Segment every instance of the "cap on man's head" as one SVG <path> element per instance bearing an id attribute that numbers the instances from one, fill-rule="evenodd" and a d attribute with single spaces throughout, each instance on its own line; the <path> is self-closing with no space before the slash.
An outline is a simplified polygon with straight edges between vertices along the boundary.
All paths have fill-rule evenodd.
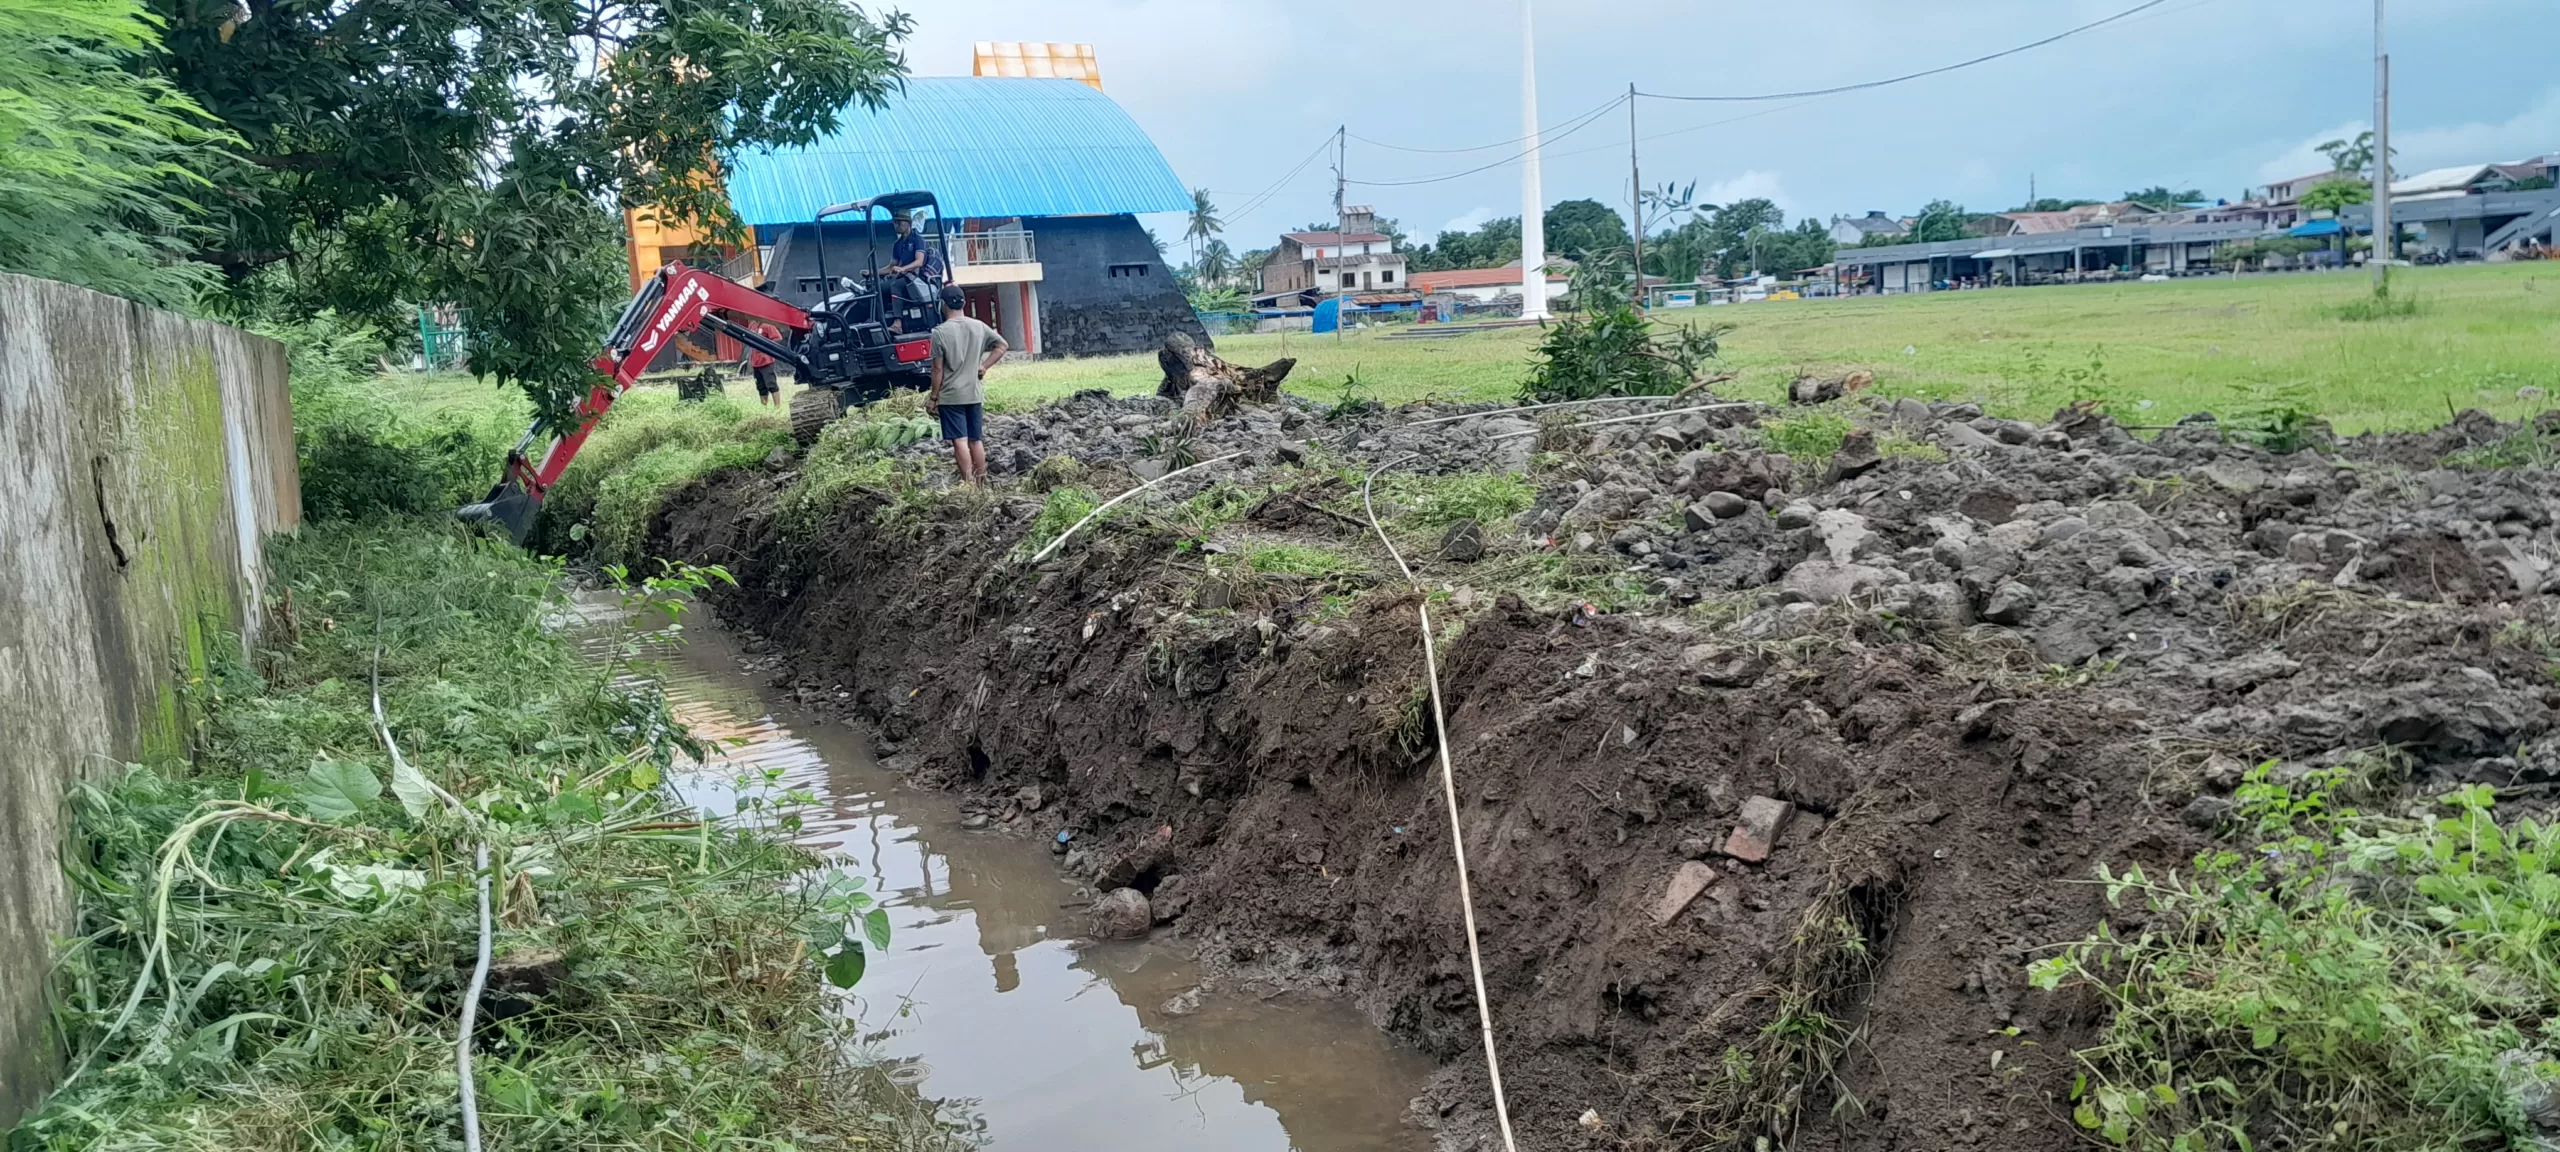
<path id="1" fill-rule="evenodd" d="M 961 285 L 944 285 L 940 292 L 940 302 L 946 309 L 961 309 L 965 307 L 966 299 L 965 292 Z"/>

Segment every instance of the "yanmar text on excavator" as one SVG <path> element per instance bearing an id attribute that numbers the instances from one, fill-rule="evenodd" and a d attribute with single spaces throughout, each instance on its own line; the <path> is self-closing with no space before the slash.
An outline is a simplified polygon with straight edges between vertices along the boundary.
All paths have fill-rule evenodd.
<path id="1" fill-rule="evenodd" d="M 503 476 L 483 500 L 458 510 L 462 521 L 500 525 L 519 545 L 528 540 L 544 500 L 601 418 L 667 345 L 682 333 L 701 331 L 729 337 L 790 367 L 805 390 L 793 399 L 790 411 L 793 434 L 804 446 L 848 407 L 877 401 L 899 388 L 924 389 L 930 382 L 930 332 L 937 319 L 937 286 L 921 276 L 882 274 L 878 248 L 879 224 L 887 213 L 930 212 L 930 238 L 950 268 L 948 238 L 933 194 L 907 190 L 827 208 L 818 213 L 818 272 L 831 289 L 816 310 L 806 310 L 716 274 L 678 264 L 667 265 L 634 297 L 606 337 L 593 366 L 606 376 L 574 410 L 570 428 L 537 418 L 509 453 Z M 829 278 L 824 223 L 827 217 L 857 213 L 864 215 L 866 258 L 858 276 Z M 783 340 L 769 338 L 747 323 L 757 319 L 786 329 Z"/>

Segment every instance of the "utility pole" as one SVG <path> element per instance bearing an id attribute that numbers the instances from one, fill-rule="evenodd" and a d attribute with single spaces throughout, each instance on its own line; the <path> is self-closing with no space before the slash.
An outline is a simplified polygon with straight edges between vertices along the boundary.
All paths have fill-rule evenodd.
<path id="1" fill-rule="evenodd" d="M 2377 291 L 2386 291 L 2391 259 L 2396 251 L 2391 213 L 2390 142 L 2390 73 L 2385 34 L 2385 0 L 2375 0 L 2375 115 L 2373 219 L 2373 245 L 2369 260 L 2373 266 L 2373 279 Z"/>
<path id="2" fill-rule="evenodd" d="M 1628 94 L 1630 163 L 1632 198 L 1633 228 L 1632 235 L 1635 284 L 1635 298 L 1640 308 L 1645 304 L 1643 245 L 1645 226 L 1643 211 L 1643 189 L 1637 155 L 1637 122 L 1636 113 L 1637 93 L 1635 85 L 1631 80 Z"/>
<path id="3" fill-rule="evenodd" d="M 1527 141 L 1522 180 L 1522 320 L 1544 320 L 1548 315 L 1545 291 L 1545 256 L 1541 180 L 1541 142 L 1539 137 L 1532 0 L 1522 0 L 1521 17 L 1523 55 L 1522 88 L 1524 135 Z M 1503 1127 L 1509 1144 L 1507 1116 Z"/>
<path id="4" fill-rule="evenodd" d="M 1337 132 L 1336 188 L 1334 199 L 1337 221 L 1337 235 L 1339 235 L 1344 215 L 1346 199 L 1345 187 L 1347 178 L 1345 169 L 1347 146 L 1346 137 L 1348 125 L 1338 125 Z"/>

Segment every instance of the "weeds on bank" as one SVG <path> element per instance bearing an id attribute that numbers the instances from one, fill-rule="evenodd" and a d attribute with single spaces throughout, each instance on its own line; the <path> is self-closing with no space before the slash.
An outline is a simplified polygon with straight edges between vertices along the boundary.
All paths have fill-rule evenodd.
<path id="1" fill-rule="evenodd" d="M 1717 1066 L 1693 1077 L 1687 1099 L 1671 1101 L 1677 1146 L 1789 1148 L 1813 1101 L 1828 1095 L 1833 1115 L 1864 1112 L 1865 1104 L 1848 1091 L 1840 1076 L 1841 1065 L 1860 1037 L 1850 1018 L 1867 991 L 1902 896 L 1897 885 L 1871 882 L 1853 885 L 1836 883 L 1808 905 L 1782 959 L 1782 976 L 1753 993 L 1752 1001 L 1775 1003 L 1776 1013 L 1748 1043 L 1725 1048 Z M 1720 1023 L 1721 1010 L 1698 1025 L 1699 1030 Z"/>
<path id="2" fill-rule="evenodd" d="M 1534 503 L 1537 490 L 1522 477 L 1514 473 L 1492 472 L 1428 476 L 1398 472 L 1379 479 L 1379 495 L 1403 509 L 1396 518 L 1399 523 L 1422 528 L 1443 528 L 1461 521 L 1475 521 L 1491 534 Z"/>
<path id="3" fill-rule="evenodd" d="M 2524 468 L 2549 468 L 2560 464 L 2560 436 L 2529 424 L 2504 439 L 2446 455 L 2443 462 L 2446 467 L 2470 470 L 2486 470 Z"/>
<path id="4" fill-rule="evenodd" d="M 2311 446 L 2325 434 L 2327 426 L 2319 416 L 2316 398 L 2306 384 L 2295 381 L 2282 384 L 2261 383 L 2252 385 L 2242 402 L 2223 425 L 2230 439 L 2255 445 L 2272 453 L 2289 454 Z"/>
<path id="5" fill-rule="evenodd" d="M 2387 281 L 2376 285 L 2369 295 L 2349 302 L 2332 310 L 2332 315 L 2345 322 L 2362 322 L 2413 317 L 2421 311 L 2421 301 L 2413 294 L 2392 292 Z"/>
<path id="6" fill-rule="evenodd" d="M 256 669 L 228 662 L 186 689 L 202 721 L 184 774 L 141 767 L 77 790 L 67 871 L 78 909 L 53 979 L 54 1022 L 72 1075 L 11 1137 L 11 1149 L 448 1149 L 459 1144 L 453 1030 L 477 940 L 472 846 L 491 846 L 496 966 L 475 1046 L 482 1117 L 492 1148 L 939 1147 L 932 1116 L 845 1057 L 853 1040 L 820 979 L 844 983 L 888 926 L 845 882 L 803 883 L 814 861 L 768 835 L 700 820 L 664 789 L 665 770 L 697 752 L 652 685 L 582 663 L 542 623 L 565 614 L 557 566 L 421 521 L 307 530 L 272 551 L 275 598 Z M 385 753 L 371 713 L 377 666 L 382 704 L 405 758 Z M 652 603 L 703 573 L 672 570 L 632 594 Z"/>
<path id="7" fill-rule="evenodd" d="M 670 392 L 628 392 L 598 426 L 546 499 L 543 520 L 552 550 L 566 552 L 579 543 L 599 562 L 629 564 L 640 560 L 650 522 L 669 494 L 701 477 L 726 468 L 750 466 L 791 442 L 783 417 L 718 395 L 696 403 L 679 403 Z"/>
<path id="8" fill-rule="evenodd" d="M 1841 448 L 1847 435 L 1855 426 L 1847 416 L 1835 411 L 1815 408 L 1781 419 L 1762 422 L 1760 426 L 1761 435 L 1771 450 L 1787 455 L 1791 460 L 1817 468 L 1826 466 Z"/>
<path id="9" fill-rule="evenodd" d="M 892 487 L 898 474 L 898 464 L 888 453 L 914 440 L 905 437 L 906 425 L 921 418 L 878 411 L 885 403 L 830 423 L 799 461 L 799 478 L 781 496 L 776 515 L 785 535 L 796 543 L 807 544 L 831 524 L 834 511 L 855 491 L 881 491 Z"/>
<path id="10" fill-rule="evenodd" d="M 2356 810 L 2356 800 L 2381 795 L 2397 762 L 2376 755 L 2286 781 L 2261 764 L 2236 792 L 2235 823 L 2247 848 L 2216 848 L 2197 857 L 2191 876 L 2100 871 L 2111 904 L 2136 900 L 2148 910 L 2145 930 L 2128 938 L 2103 929 L 2030 969 L 2038 987 L 2086 989 L 2114 1009 L 2099 1045 L 2083 1051 L 2070 1102 L 2079 1125 L 2113 1146 L 2140 1149 L 2308 1147 L 2439 1149 L 2539 1146 L 2525 1110 L 2560 1087 L 2552 1020 L 2560 1005 L 2560 958 L 2550 943 L 2560 916 L 2560 825 L 2494 819 L 2495 790 L 2476 785 L 2439 798 L 2424 818 L 2392 819 Z"/>

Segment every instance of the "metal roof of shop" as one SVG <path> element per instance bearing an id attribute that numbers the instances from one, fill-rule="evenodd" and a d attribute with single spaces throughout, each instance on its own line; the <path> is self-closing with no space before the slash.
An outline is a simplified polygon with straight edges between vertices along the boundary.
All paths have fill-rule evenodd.
<path id="1" fill-rule="evenodd" d="M 1192 206 L 1189 194 L 1154 144 L 1118 104 L 1097 90 L 1076 80 L 997 77 L 914 77 L 880 109 L 847 108 L 833 133 L 808 146 L 748 154 L 734 161 L 727 182 L 732 205 L 750 226 L 809 222 L 822 207 L 901 189 L 930 189 L 949 217 L 1026 217 L 1183 211 Z"/>

